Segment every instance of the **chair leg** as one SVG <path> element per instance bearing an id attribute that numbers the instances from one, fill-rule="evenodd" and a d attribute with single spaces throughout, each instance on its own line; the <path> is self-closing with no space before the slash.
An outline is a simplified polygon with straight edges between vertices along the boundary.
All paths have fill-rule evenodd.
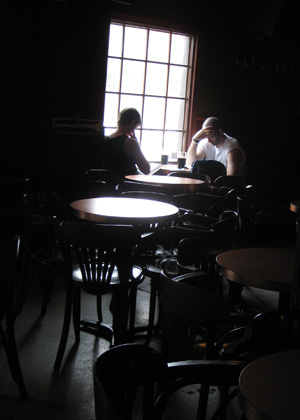
<path id="1" fill-rule="evenodd" d="M 80 287 L 75 284 L 73 288 L 73 324 L 75 336 L 75 342 L 78 343 L 80 342 L 80 328 L 81 308 L 81 291 Z"/>
<path id="2" fill-rule="evenodd" d="M 207 385 L 202 384 L 200 390 L 199 401 L 197 415 L 197 420 L 201 420 L 206 418 L 207 407 L 209 391 L 209 386 Z"/>
<path id="3" fill-rule="evenodd" d="M 41 310 L 40 315 L 41 317 L 45 316 L 47 308 L 47 306 L 51 299 L 54 284 L 55 276 L 55 271 L 52 267 L 48 273 L 48 269 L 45 275 L 45 281 L 43 298 Z"/>
<path id="4" fill-rule="evenodd" d="M 16 382 L 18 387 L 21 398 L 25 400 L 28 399 L 28 395 L 26 387 L 24 382 L 23 375 L 21 369 L 16 345 L 14 328 L 13 323 L 13 318 L 8 321 L 6 335 L 1 325 L 0 326 L 0 335 L 2 339 L 6 353 L 8 362 L 13 380 Z"/>
<path id="5" fill-rule="evenodd" d="M 64 318 L 61 336 L 60 342 L 56 358 L 54 365 L 54 370 L 59 370 L 61 365 L 65 350 L 70 327 L 72 307 L 73 295 L 73 288 L 72 281 L 71 281 L 67 284 L 66 288 L 65 307 Z"/>
<path id="6" fill-rule="evenodd" d="M 152 336 L 154 328 L 155 312 L 156 306 L 156 302 L 158 290 L 158 284 L 159 280 L 156 276 L 152 276 L 150 281 L 151 281 L 150 297 L 149 310 L 148 325 L 146 338 L 145 343 L 146 346 L 149 346 Z"/>

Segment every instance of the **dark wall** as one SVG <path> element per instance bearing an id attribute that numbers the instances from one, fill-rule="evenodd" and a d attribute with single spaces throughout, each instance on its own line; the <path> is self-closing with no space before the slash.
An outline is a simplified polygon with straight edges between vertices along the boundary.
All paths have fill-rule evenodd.
<path id="1" fill-rule="evenodd" d="M 200 57 L 198 71 L 200 75 L 200 83 L 195 93 L 198 107 L 198 118 L 199 128 L 204 118 L 211 115 L 219 117 L 223 122 L 227 133 L 237 137 L 247 152 L 249 180 L 255 184 L 260 201 L 289 201 L 300 196 L 298 169 L 298 158 L 300 154 L 299 127 L 299 30 L 297 24 L 299 20 L 299 2 L 295 0 L 274 0 L 270 2 L 262 0 L 229 1 L 217 0 L 134 0 L 121 3 L 110 0 L 91 0 L 84 2 L 58 1 L 23 3 L 15 10 L 8 4 L 2 6 L 6 23 L 4 34 L 5 73 L 1 80 L 3 85 L 3 111 L 0 118 L 1 130 L 18 126 L 25 132 L 23 136 L 29 155 L 27 168 L 37 184 L 47 180 L 46 170 L 52 141 L 51 124 L 52 118 L 78 117 L 101 120 L 103 111 L 108 26 L 110 15 L 115 13 L 161 21 L 170 21 L 175 25 L 183 25 L 198 31 Z M 19 153 L 26 158 L 23 142 L 21 146 L 8 151 L 4 162 L 8 162 Z M 275 13 L 270 4 L 278 5 L 281 13 Z M 65 162 L 73 158 L 69 155 Z"/>

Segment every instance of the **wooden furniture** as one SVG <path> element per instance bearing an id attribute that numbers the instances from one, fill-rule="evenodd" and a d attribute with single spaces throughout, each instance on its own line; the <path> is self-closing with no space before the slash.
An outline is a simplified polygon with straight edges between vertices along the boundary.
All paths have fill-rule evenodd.
<path id="1" fill-rule="evenodd" d="M 28 399 L 28 395 L 19 361 L 18 353 L 16 344 L 14 322 L 14 308 L 15 290 L 16 268 L 17 261 L 19 254 L 20 237 L 16 235 L 8 240 L 0 240 L 0 332 L 1 344 L 3 344 L 13 380 L 15 381 L 18 387 L 21 399 Z"/>
<path id="2" fill-rule="evenodd" d="M 102 197 L 98 198 L 79 200 L 71 203 L 71 207 L 75 215 L 82 219 L 102 223 L 112 223 L 135 224 L 141 225 L 142 223 L 168 222 L 176 219 L 178 215 L 178 208 L 173 205 L 167 203 L 144 199 L 117 197 Z"/>
<path id="3" fill-rule="evenodd" d="M 131 341 L 134 327 L 137 287 L 144 279 L 142 269 L 133 264 L 132 250 L 139 238 L 138 229 L 128 225 L 106 225 L 93 223 L 75 222 L 60 222 L 56 228 L 55 237 L 62 249 L 64 257 L 66 281 L 66 294 L 64 318 L 60 342 L 53 370 L 59 370 L 67 343 L 72 311 L 73 313 L 73 321 L 76 343 L 80 342 L 80 329 L 108 339 L 112 345 Z M 81 290 L 97 298 L 97 309 L 98 321 L 81 320 L 80 313 L 80 294 Z M 103 323 L 101 297 L 112 292 L 112 298 L 111 308 L 113 316 L 112 321 L 112 327 Z"/>
<path id="4" fill-rule="evenodd" d="M 279 307 L 286 305 L 290 294 L 293 274 L 294 260 L 294 249 L 268 248 L 244 248 L 224 252 L 218 255 L 216 259 L 216 266 L 220 275 L 232 282 L 252 287 L 280 292 L 279 301 Z"/>
<path id="5" fill-rule="evenodd" d="M 197 385 L 206 384 L 217 386 L 224 386 L 237 385 L 239 375 L 243 368 L 243 363 L 237 362 L 206 360 L 190 360 L 181 362 L 167 363 L 159 352 L 137 343 L 132 343 L 124 345 L 116 346 L 101 354 L 96 361 L 93 369 L 95 404 L 95 420 L 121 420 L 134 418 L 134 410 L 138 388 L 142 387 L 142 408 L 143 414 L 140 418 L 144 420 L 159 420 L 165 418 L 164 411 L 172 402 L 171 396 L 188 385 L 197 384 Z M 217 408 L 213 418 L 220 418 L 218 414 L 224 414 L 229 398 Z M 182 406 L 183 418 L 187 407 Z M 161 383 L 157 391 L 157 382 Z"/>
<path id="6" fill-rule="evenodd" d="M 239 385 L 238 401 L 245 417 L 250 420 L 277 420 L 296 419 L 300 418 L 300 401 L 299 397 L 300 381 L 300 350 L 290 350 L 292 351 L 280 352 L 257 359 L 244 368 L 240 376 Z"/>
<path id="7" fill-rule="evenodd" d="M 127 175 L 126 179 L 143 183 L 148 183 L 157 184 L 169 188 L 174 193 L 185 193 L 200 192 L 205 186 L 205 181 L 195 179 L 178 177 L 169 177 L 161 175 Z"/>

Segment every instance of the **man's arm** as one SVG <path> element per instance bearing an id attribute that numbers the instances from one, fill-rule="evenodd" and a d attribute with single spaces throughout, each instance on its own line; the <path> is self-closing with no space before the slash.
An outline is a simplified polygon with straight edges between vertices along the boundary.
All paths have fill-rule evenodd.
<path id="1" fill-rule="evenodd" d="M 192 140 L 192 141 L 187 152 L 187 165 L 192 165 L 195 160 L 200 159 L 204 159 L 205 157 L 205 152 L 201 149 L 200 145 Z"/>
<path id="2" fill-rule="evenodd" d="M 239 149 L 236 148 L 229 151 L 227 155 L 227 165 L 226 167 L 227 175 L 239 175 L 241 174 L 242 166 L 244 162 L 244 157 L 242 153 Z"/>
<path id="3" fill-rule="evenodd" d="M 210 126 L 206 126 L 208 127 L 205 127 L 200 130 L 193 136 L 192 141 L 187 152 L 187 165 L 192 165 L 193 162 L 198 159 L 205 159 L 206 156 L 204 151 L 203 151 L 199 145 L 199 142 L 203 139 L 204 139 L 208 136 L 214 134 L 214 129 Z"/>
<path id="4" fill-rule="evenodd" d="M 138 143 L 136 139 L 132 137 L 133 138 L 130 138 L 126 139 L 124 146 L 125 151 L 134 161 L 138 167 L 140 171 L 144 174 L 149 174 L 150 170 L 150 164 L 145 157 L 142 152 Z"/>

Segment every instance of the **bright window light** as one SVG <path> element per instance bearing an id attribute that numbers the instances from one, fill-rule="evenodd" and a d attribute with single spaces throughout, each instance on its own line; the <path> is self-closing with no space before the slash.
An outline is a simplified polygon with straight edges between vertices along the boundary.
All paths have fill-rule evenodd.
<path id="1" fill-rule="evenodd" d="M 136 26 L 119 23 L 111 23 L 109 39 L 104 117 L 104 129 L 105 135 L 109 135 L 116 126 L 118 112 L 127 107 L 134 107 L 140 112 L 142 119 L 142 126 L 138 133 L 138 138 L 143 152 L 149 161 L 159 161 L 162 148 L 170 154 L 183 149 L 188 121 L 189 107 L 189 91 L 188 86 L 191 75 L 191 54 L 192 36 L 148 27 Z"/>

